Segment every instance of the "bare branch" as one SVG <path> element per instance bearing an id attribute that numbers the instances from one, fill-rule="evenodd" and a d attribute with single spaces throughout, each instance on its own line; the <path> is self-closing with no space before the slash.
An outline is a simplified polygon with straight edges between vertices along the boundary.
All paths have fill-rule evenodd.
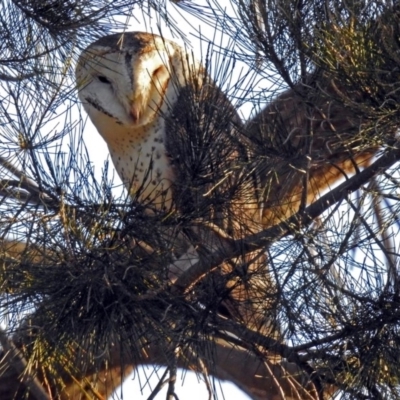
<path id="1" fill-rule="evenodd" d="M 224 247 L 216 252 L 207 255 L 204 259 L 200 260 L 181 275 L 173 285 L 179 290 L 185 290 L 189 288 L 196 282 L 213 269 L 227 260 L 258 249 L 264 248 L 279 240 L 286 235 L 298 232 L 299 229 L 306 226 L 337 202 L 347 197 L 347 195 L 357 190 L 363 185 L 367 183 L 375 176 L 383 172 L 400 160 L 400 149 L 396 147 L 387 151 L 374 163 L 359 173 L 350 178 L 323 196 L 305 209 L 305 210 L 295 214 L 286 221 L 253 235 L 250 235 L 243 239 L 229 241 L 225 240 Z"/>

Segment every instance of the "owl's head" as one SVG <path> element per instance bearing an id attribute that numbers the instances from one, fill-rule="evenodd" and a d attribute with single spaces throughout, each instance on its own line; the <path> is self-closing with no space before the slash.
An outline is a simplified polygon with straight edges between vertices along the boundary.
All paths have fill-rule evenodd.
<path id="1" fill-rule="evenodd" d="M 159 112 L 166 112 L 176 100 L 180 88 L 186 85 L 192 76 L 199 76 L 198 71 L 200 67 L 193 57 L 175 43 L 153 34 L 137 32 L 127 32 L 123 34 L 114 34 L 101 38 L 86 48 L 79 58 L 76 73 L 77 84 L 80 98 L 92 121 L 96 124 L 96 119 L 107 117 L 115 120 L 116 123 L 133 127 L 142 127 L 152 122 Z"/>

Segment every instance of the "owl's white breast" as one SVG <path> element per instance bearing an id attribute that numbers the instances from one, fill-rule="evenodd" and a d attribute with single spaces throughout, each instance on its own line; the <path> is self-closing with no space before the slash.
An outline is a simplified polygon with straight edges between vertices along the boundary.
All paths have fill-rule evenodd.
<path id="1" fill-rule="evenodd" d="M 151 123 L 143 127 L 138 128 L 116 123 L 114 119 L 93 109 L 90 115 L 102 137 L 107 143 L 113 163 L 119 176 L 133 197 L 137 197 L 141 202 L 148 204 L 159 209 L 169 209 L 172 201 L 171 185 L 174 175 L 165 147 L 165 122 L 163 118 L 157 118 Z"/>

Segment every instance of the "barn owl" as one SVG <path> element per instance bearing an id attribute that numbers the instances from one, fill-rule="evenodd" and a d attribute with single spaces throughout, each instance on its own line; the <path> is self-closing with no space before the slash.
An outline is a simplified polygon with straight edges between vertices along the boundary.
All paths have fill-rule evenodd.
<path id="1" fill-rule="evenodd" d="M 76 73 L 79 96 L 91 120 L 107 144 L 116 170 L 133 198 L 141 203 L 152 206 L 156 212 L 173 209 L 185 217 L 199 219 L 219 229 L 219 233 L 238 239 L 258 229 L 258 216 L 257 203 L 254 199 L 254 177 L 249 165 L 248 142 L 241 130 L 241 121 L 231 103 L 217 86 L 213 83 L 200 63 L 189 53 L 173 42 L 153 34 L 133 32 L 103 37 L 89 46 L 79 58 Z M 196 242 L 208 251 L 213 251 L 217 248 L 215 237 L 207 231 L 195 230 Z M 180 264 L 181 258 L 174 266 L 185 271 L 196 259 L 199 253 L 191 247 L 186 253 L 188 261 Z M 247 307 L 248 299 L 242 297 L 246 290 L 236 283 L 238 298 Z M 247 263 L 245 254 L 238 262 L 241 267 Z M 226 263 L 227 270 L 232 272 L 233 263 Z M 264 263 L 256 261 L 251 267 L 257 268 Z"/>

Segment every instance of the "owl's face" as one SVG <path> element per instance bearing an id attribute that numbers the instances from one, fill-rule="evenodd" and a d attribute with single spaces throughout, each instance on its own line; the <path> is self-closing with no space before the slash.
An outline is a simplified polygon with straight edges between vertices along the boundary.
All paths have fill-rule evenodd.
<path id="1" fill-rule="evenodd" d="M 79 96 L 92 121 L 96 124 L 96 120 L 107 118 L 113 119 L 117 124 L 137 128 L 147 125 L 152 122 L 160 111 L 165 111 L 168 102 L 173 102 L 177 96 L 177 88 L 183 85 L 187 77 L 187 57 L 183 56 L 180 48 L 174 43 L 155 35 L 135 32 L 108 36 L 99 40 L 88 47 L 79 58 L 76 74 Z"/>

